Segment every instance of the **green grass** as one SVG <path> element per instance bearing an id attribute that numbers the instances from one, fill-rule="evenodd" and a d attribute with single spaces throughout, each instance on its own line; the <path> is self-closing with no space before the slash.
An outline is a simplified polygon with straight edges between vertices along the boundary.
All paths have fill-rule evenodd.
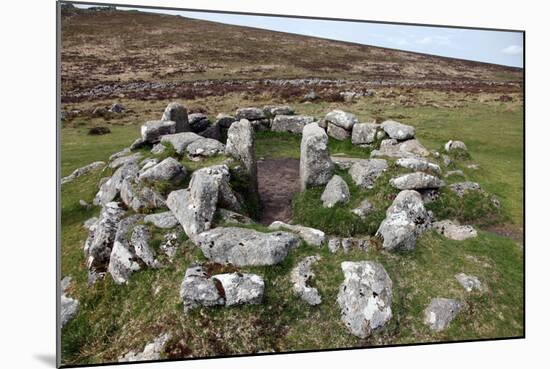
<path id="1" fill-rule="evenodd" d="M 128 284 L 120 286 L 113 283 L 109 276 L 91 287 L 87 287 L 82 248 L 86 233 L 80 224 L 97 211 L 81 208 L 77 203 L 79 198 L 91 199 L 98 173 L 78 179 L 63 187 L 62 230 L 62 274 L 73 276 L 74 283 L 69 292 L 80 300 L 79 314 L 63 328 L 62 348 L 64 364 L 81 364 L 116 361 L 117 357 L 131 350 L 141 350 L 145 344 L 164 331 L 170 331 L 174 337 L 166 350 L 171 351 L 178 341 L 183 340 L 186 355 L 196 357 L 267 351 L 284 351 L 470 339 L 504 337 L 521 335 L 523 325 L 522 252 L 513 241 L 484 232 L 477 238 L 461 242 L 450 241 L 430 232 L 421 237 L 414 252 L 399 254 L 386 253 L 371 247 L 368 252 L 354 250 L 347 254 L 340 252 L 331 255 L 325 246 L 318 248 L 304 244 L 290 254 L 279 266 L 239 268 L 240 272 L 249 272 L 261 274 L 266 280 L 266 296 L 262 305 L 227 308 L 203 308 L 184 316 L 178 292 L 186 269 L 192 262 L 205 260 L 200 251 L 188 241 L 183 241 L 172 264 L 162 259 L 166 266 L 159 270 L 144 270 L 133 274 Z M 339 308 L 334 302 L 343 278 L 340 268 L 341 261 L 376 260 L 384 265 L 394 283 L 393 319 L 383 331 L 367 340 L 361 340 L 349 334 L 340 320 Z M 319 306 L 310 307 L 293 294 L 289 277 L 290 270 L 302 257 L 318 253 L 322 258 L 314 268 L 317 277 L 311 283 L 320 290 L 324 303 Z M 432 333 L 422 323 L 424 307 L 436 296 L 459 298 L 467 303 L 467 307 L 445 332 Z M 467 294 L 453 278 L 458 271 L 476 275 L 488 286 L 488 292 Z M 232 267 L 215 266 L 216 273 L 236 270 Z M 157 248 L 161 233 L 156 231 L 152 245 Z M 163 357 L 178 357 L 164 352 Z"/>
<path id="2" fill-rule="evenodd" d="M 348 237 L 356 235 L 374 235 L 380 223 L 385 217 L 385 211 L 390 205 L 398 191 L 389 185 L 390 173 L 386 173 L 381 176 L 373 189 L 367 190 L 361 188 L 356 185 L 346 171 L 336 170 L 336 174 L 340 175 L 347 183 L 350 191 L 350 201 L 345 204 L 338 204 L 331 208 L 324 208 L 320 197 L 324 190 L 323 186 L 311 188 L 297 194 L 293 201 L 293 222 L 322 230 L 328 234 Z M 351 212 L 365 198 L 374 206 L 374 211 L 363 220 Z"/>
<path id="3" fill-rule="evenodd" d="M 414 252 L 394 254 L 381 251 L 372 246 L 367 253 L 358 250 L 330 254 L 325 246 L 320 248 L 304 245 L 295 250 L 278 266 L 238 269 L 243 272 L 253 272 L 262 275 L 266 282 L 266 295 L 263 305 L 228 308 L 201 309 L 184 316 L 178 292 L 186 269 L 194 261 L 204 261 L 203 254 L 184 237 L 173 264 L 164 259 L 165 267 L 159 270 L 144 270 L 133 274 L 127 286 L 115 285 L 109 277 L 89 288 L 82 246 L 88 234 L 81 224 L 90 217 L 98 214 L 98 208 L 86 209 L 77 204 L 80 198 L 90 202 L 97 191 L 97 183 L 106 173 L 95 171 L 61 187 L 61 260 L 62 276 L 70 275 L 74 280 L 69 293 L 80 301 L 80 312 L 64 327 L 62 335 L 63 364 L 79 364 L 109 362 L 131 350 L 142 350 L 145 344 L 162 332 L 169 331 L 174 335 L 162 357 L 176 358 L 178 350 L 188 356 L 198 357 L 267 351 L 284 351 L 517 336 L 523 335 L 523 250 L 512 240 L 479 229 L 479 237 L 461 242 L 451 241 L 432 233 L 422 235 Z M 416 125 L 419 140 L 430 149 L 439 149 L 449 139 L 460 139 L 468 145 L 471 159 L 456 160 L 455 167 L 464 171 L 468 180 L 478 181 L 487 192 L 496 194 L 502 203 L 503 217 L 518 226 L 522 223 L 523 201 L 522 106 L 470 101 L 460 108 L 435 108 L 430 106 L 400 107 L 376 98 L 342 106 L 326 103 L 297 105 L 297 112 L 322 117 L 329 109 L 338 108 L 356 113 L 362 122 L 377 116 L 401 116 L 401 122 Z M 361 340 L 349 334 L 340 320 L 340 311 L 335 301 L 342 278 L 340 262 L 354 260 L 375 260 L 383 264 L 394 283 L 393 318 L 384 330 L 367 340 Z M 350 186 L 352 202 L 321 214 L 320 199 L 322 188 L 314 188 L 298 195 L 295 200 L 296 220 L 303 224 L 317 226 L 332 234 L 372 233 L 396 191 L 387 185 L 388 178 L 399 169 L 393 168 L 380 178 L 374 189 L 367 191 L 355 187 L 346 172 L 339 172 Z M 107 160 L 110 155 L 129 145 L 139 134 L 137 123 L 149 119 L 164 102 L 155 103 L 153 109 L 136 101 L 132 107 L 139 119 L 109 126 L 113 133 L 102 136 L 87 136 L 87 124 L 63 128 L 61 134 L 61 167 L 63 177 L 76 168 L 97 160 Z M 290 270 L 302 257 L 318 253 L 322 258 L 313 268 L 317 276 L 312 282 L 322 295 L 323 303 L 316 307 L 308 306 L 293 294 L 289 277 Z M 466 308 L 444 332 L 432 333 L 422 322 L 424 309 L 432 297 L 458 298 L 466 302 Z M 257 157 L 299 157 L 300 136 L 264 132 L 257 135 Z M 443 190 L 443 200 L 431 207 L 440 216 L 455 216 L 464 220 L 484 219 L 488 213 L 477 213 L 479 199 L 467 200 L 462 208 Z M 476 275 L 488 288 L 487 293 L 466 293 L 453 277 L 460 272 Z M 371 221 L 361 222 L 349 211 L 365 197 L 369 198 L 377 210 Z M 369 151 L 330 140 L 331 153 L 341 153 L 349 156 L 366 157 Z M 163 233 L 155 230 L 151 244 L 157 249 Z M 190 171 L 201 165 L 183 158 L 182 162 Z M 211 266 L 217 273 L 234 270 L 232 266 Z M 221 111 L 232 111 L 226 106 L 214 99 L 213 105 Z M 480 163 L 479 171 L 466 168 L 467 163 Z M 261 105 L 267 101 L 240 103 L 248 106 Z M 244 182 L 237 179 L 232 185 L 239 188 Z M 448 178 L 447 183 L 464 180 L 460 178 Z M 438 102 L 446 96 L 432 96 Z M 206 100 L 200 103 L 209 106 Z"/>

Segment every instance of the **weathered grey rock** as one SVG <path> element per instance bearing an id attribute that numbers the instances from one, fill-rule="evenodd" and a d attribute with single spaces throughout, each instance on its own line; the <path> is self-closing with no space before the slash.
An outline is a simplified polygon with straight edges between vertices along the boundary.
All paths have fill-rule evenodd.
<path id="1" fill-rule="evenodd" d="M 331 253 L 334 253 L 338 251 L 338 250 L 341 246 L 341 239 L 339 238 L 330 238 L 328 244 L 328 248 Z"/>
<path id="2" fill-rule="evenodd" d="M 109 161 L 112 161 L 120 157 L 129 155 L 130 153 L 131 155 L 131 149 L 128 147 L 127 147 L 122 150 L 111 155 L 110 154 Z"/>
<path id="3" fill-rule="evenodd" d="M 147 143 L 143 138 L 139 137 L 140 138 L 135 139 L 129 148 L 132 151 L 139 149 L 147 145 Z"/>
<path id="4" fill-rule="evenodd" d="M 124 106 L 124 105 L 118 103 L 114 103 L 110 108 L 109 110 L 110 112 L 119 114 L 124 112 L 126 109 Z"/>
<path id="5" fill-rule="evenodd" d="M 219 165 L 196 170 L 193 174 L 188 188 L 183 190 L 174 191 L 169 194 L 166 203 L 168 207 L 182 226 L 184 230 L 192 241 L 196 235 L 211 228 L 211 225 L 216 209 L 220 193 L 220 189 L 223 183 L 227 184 L 229 177 L 229 171 L 226 165 Z"/>
<path id="6" fill-rule="evenodd" d="M 156 227 L 162 229 L 171 229 L 177 226 L 178 222 L 171 211 L 146 215 L 143 222 L 152 224 Z"/>
<path id="7" fill-rule="evenodd" d="M 331 253 L 335 253 L 339 250 L 342 249 L 344 253 L 347 253 L 353 249 L 361 250 L 366 252 L 368 250 L 370 241 L 370 237 L 350 237 L 340 238 L 336 237 L 330 239 L 328 243 L 328 248 Z"/>
<path id="8" fill-rule="evenodd" d="M 406 174 L 390 179 L 390 185 L 400 190 L 415 190 L 442 188 L 445 184 L 443 181 L 436 177 L 426 173 L 422 172 L 415 172 Z"/>
<path id="9" fill-rule="evenodd" d="M 446 172 L 444 176 L 446 178 L 452 176 L 456 176 L 465 177 L 465 175 L 463 171 L 461 170 L 453 170 Z"/>
<path id="10" fill-rule="evenodd" d="M 451 140 L 447 142 L 444 147 L 445 149 L 445 151 L 449 152 L 459 150 L 467 151 L 467 147 L 464 142 L 460 141 L 455 141 Z"/>
<path id="11" fill-rule="evenodd" d="M 238 213 L 242 212 L 243 208 L 241 196 L 237 193 L 233 191 L 229 183 L 230 175 L 224 173 L 220 185 L 218 199 L 218 206 Z M 248 196 L 253 196 L 249 192 Z"/>
<path id="12" fill-rule="evenodd" d="M 435 222 L 432 225 L 433 229 L 447 238 L 454 240 L 460 241 L 475 237 L 477 237 L 477 232 L 472 226 L 468 225 L 459 225 L 449 220 L 445 220 L 441 221 Z"/>
<path id="13" fill-rule="evenodd" d="M 254 130 L 251 124 L 248 120 L 244 119 L 232 124 L 227 133 L 226 154 L 240 161 L 243 165 L 249 177 L 251 189 L 252 193 L 257 193 L 257 164 L 255 150 L 255 135 Z"/>
<path id="14" fill-rule="evenodd" d="M 221 141 L 222 139 L 221 129 L 219 125 L 215 124 L 211 124 L 204 130 L 199 132 L 198 134 L 203 137 L 206 138 L 212 139 L 217 141 Z"/>
<path id="15" fill-rule="evenodd" d="M 468 164 L 466 167 L 469 169 L 475 170 L 479 170 L 480 169 L 480 165 L 479 164 L 475 164 L 476 163 L 472 164 Z"/>
<path id="16" fill-rule="evenodd" d="M 200 113 L 193 113 L 188 116 L 189 124 L 190 128 L 192 132 L 197 133 L 201 132 L 208 128 L 210 126 L 210 122 L 206 114 Z"/>
<path id="17" fill-rule="evenodd" d="M 161 195 L 149 187 L 137 182 L 135 176 L 127 176 L 122 182 L 120 190 L 120 197 L 124 204 L 136 212 L 144 212 L 158 208 L 163 207 L 165 202 Z"/>
<path id="18" fill-rule="evenodd" d="M 359 186 L 366 189 L 373 187 L 376 180 L 383 172 L 387 170 L 388 166 L 387 161 L 383 159 L 370 159 L 367 161 L 363 161 L 354 163 L 350 168 L 348 172 L 352 178 L 355 183 Z"/>
<path id="19" fill-rule="evenodd" d="M 97 161 L 83 167 L 75 169 L 70 175 L 62 178 L 61 181 L 61 185 L 70 182 L 79 177 L 90 172 L 104 167 L 105 166 L 105 162 L 101 161 Z"/>
<path id="20" fill-rule="evenodd" d="M 150 248 L 149 243 L 151 238 L 151 234 L 149 230 L 146 226 L 142 225 L 136 225 L 133 230 L 130 239 L 130 245 L 132 245 L 134 251 L 137 258 L 147 266 L 151 268 L 158 268 L 162 265 L 156 260 L 155 252 Z"/>
<path id="21" fill-rule="evenodd" d="M 398 121 L 386 120 L 381 125 L 382 129 L 387 133 L 390 138 L 395 139 L 401 141 L 415 138 L 415 129 L 414 127 L 397 122 Z"/>
<path id="22" fill-rule="evenodd" d="M 97 223 L 98 219 L 97 217 L 92 217 L 85 221 L 83 225 L 84 228 L 89 231 L 93 226 Z"/>
<path id="23" fill-rule="evenodd" d="M 339 169 L 344 170 L 349 170 L 353 164 L 358 162 L 366 164 L 368 164 L 370 159 L 357 158 L 351 157 L 346 157 L 334 155 L 335 156 L 330 156 L 332 161 Z"/>
<path id="24" fill-rule="evenodd" d="M 424 312 L 425 315 L 424 322 L 433 331 L 439 332 L 447 328 L 451 322 L 461 310 L 463 306 L 461 302 L 453 299 L 443 298 L 433 298 Z"/>
<path id="25" fill-rule="evenodd" d="M 460 197 L 462 197 L 467 193 L 471 191 L 474 192 L 478 192 L 482 191 L 482 190 L 479 184 L 475 182 L 467 181 L 465 182 L 454 183 L 449 185 L 449 189 L 454 192 Z"/>
<path id="26" fill-rule="evenodd" d="M 304 101 L 313 101 L 319 99 L 319 96 L 314 92 L 316 91 L 311 91 L 307 93 L 306 93 L 303 98 Z"/>
<path id="27" fill-rule="evenodd" d="M 314 228 L 297 225 L 293 225 L 289 224 L 279 221 L 274 221 L 269 227 L 270 229 L 275 230 L 287 230 L 293 233 L 295 233 L 307 243 L 314 246 L 321 246 L 325 240 L 325 233 L 322 231 Z"/>
<path id="28" fill-rule="evenodd" d="M 333 123 L 329 122 L 327 124 L 327 133 L 329 136 L 341 141 L 348 139 L 351 137 L 351 131 L 349 131 L 345 129 L 335 125 Z"/>
<path id="29" fill-rule="evenodd" d="M 172 145 L 177 153 L 181 155 L 185 152 L 186 148 L 192 143 L 203 138 L 203 137 L 195 133 L 191 132 L 184 132 L 180 133 L 162 136 L 161 143 L 168 143 Z"/>
<path id="30" fill-rule="evenodd" d="M 61 296 L 60 313 L 61 327 L 63 328 L 64 325 L 75 316 L 78 311 L 79 305 L 79 300 L 67 296 L 67 291 L 70 286 L 71 282 L 71 277 L 66 277 L 61 280 Z"/>
<path id="31" fill-rule="evenodd" d="M 183 303 L 184 313 L 201 306 L 209 306 L 224 305 L 225 299 L 220 292 L 221 290 L 221 283 L 208 275 L 201 266 L 191 266 L 186 271 L 184 279 L 179 293 Z"/>
<path id="32" fill-rule="evenodd" d="M 400 142 L 394 139 L 387 139 L 382 141 L 379 150 L 373 150 L 371 153 L 371 157 L 384 157 L 382 156 L 391 157 L 401 158 L 408 157 L 425 157 L 430 155 L 429 151 L 425 147 L 421 145 L 419 141 L 415 139 L 411 139 L 406 141 Z"/>
<path id="33" fill-rule="evenodd" d="M 143 140 L 148 143 L 153 144 L 158 143 L 162 136 L 176 133 L 176 122 L 172 121 L 149 121 L 141 126 L 141 135 Z"/>
<path id="34" fill-rule="evenodd" d="M 330 208 L 334 207 L 337 204 L 344 204 L 350 201 L 350 194 L 348 186 L 346 182 L 339 175 L 334 175 L 327 185 L 321 197 L 323 203 L 323 207 Z"/>
<path id="35" fill-rule="evenodd" d="M 105 181 L 101 186 L 93 201 L 94 205 L 104 205 L 114 200 L 118 194 L 121 188 L 123 181 L 126 177 L 135 176 L 139 170 L 138 165 L 134 162 L 130 163 L 122 166 L 115 171 L 112 177 Z"/>
<path id="36" fill-rule="evenodd" d="M 312 123 L 305 126 L 303 130 L 301 144 L 300 169 L 300 184 L 302 190 L 314 186 L 324 185 L 331 179 L 334 170 L 334 166 L 330 158 L 328 147 L 328 137 L 324 130 L 319 127 L 316 123 Z"/>
<path id="37" fill-rule="evenodd" d="M 151 153 L 155 155 L 158 155 L 164 153 L 166 149 L 166 146 L 161 143 L 157 143 L 159 144 L 155 144 L 151 150 Z"/>
<path id="38" fill-rule="evenodd" d="M 97 184 L 98 189 L 101 189 L 101 186 L 107 182 L 111 177 L 102 177 L 98 182 L 98 186 Z"/>
<path id="39" fill-rule="evenodd" d="M 353 242 L 352 238 L 346 237 L 348 238 L 342 238 L 341 240 L 341 244 L 342 248 L 345 253 L 349 252 L 352 248 L 353 246 Z"/>
<path id="40" fill-rule="evenodd" d="M 364 261 L 360 262 L 342 262 L 341 267 L 345 278 L 340 288 L 337 301 L 341 309 L 341 318 L 350 332 L 357 337 L 364 338 L 368 337 L 381 328 L 392 318 L 392 281 L 384 268 L 381 264 L 370 261 Z"/>
<path id="41" fill-rule="evenodd" d="M 124 355 L 118 358 L 118 362 L 152 361 L 159 360 L 166 344 L 167 344 L 171 337 L 169 333 L 163 333 L 155 338 L 152 342 L 146 344 L 142 352 L 131 351 Z"/>
<path id="42" fill-rule="evenodd" d="M 140 270 L 141 266 L 137 259 L 132 245 L 130 242 L 130 232 L 133 226 L 142 219 L 142 215 L 133 215 L 121 220 L 118 226 L 109 260 L 108 271 L 111 275 L 115 283 L 119 284 L 126 283 L 133 272 Z"/>
<path id="43" fill-rule="evenodd" d="M 342 111 L 343 110 L 334 110 L 325 115 L 325 120 L 329 123 L 331 123 L 336 126 L 344 129 L 347 131 L 351 132 L 352 128 L 353 128 L 354 124 L 358 123 L 358 119 L 354 114 Z"/>
<path id="44" fill-rule="evenodd" d="M 474 290 L 483 291 L 484 289 L 482 284 L 478 278 L 476 276 L 468 275 L 464 273 L 459 273 L 455 275 L 456 279 L 464 289 L 468 292 L 470 292 Z"/>
<path id="45" fill-rule="evenodd" d="M 427 189 L 425 190 L 420 190 L 418 191 L 420 194 L 425 205 L 426 204 L 427 204 L 437 200 L 440 196 L 440 192 L 439 189 Z"/>
<path id="46" fill-rule="evenodd" d="M 172 157 L 168 157 L 159 163 L 153 166 L 140 174 L 139 179 L 140 182 L 148 183 L 152 184 L 156 182 L 161 181 L 169 182 L 173 184 L 178 184 L 185 180 L 187 176 L 187 171 L 177 160 Z"/>
<path id="47" fill-rule="evenodd" d="M 221 113 L 216 116 L 216 120 L 215 124 L 216 124 L 222 128 L 227 129 L 235 122 L 238 120 L 233 116 Z"/>
<path id="48" fill-rule="evenodd" d="M 143 173 L 150 168 L 151 168 L 159 163 L 159 160 L 156 158 L 146 158 L 139 163 L 139 164 L 141 167 L 140 171 L 138 172 L 138 176 L 139 176 Z"/>
<path id="49" fill-rule="evenodd" d="M 286 106 L 264 106 L 263 109 L 265 115 L 269 117 L 273 117 L 279 115 L 294 115 L 295 112 L 293 108 L 285 105 Z"/>
<path id="50" fill-rule="evenodd" d="M 225 209 L 218 208 L 217 213 L 219 216 L 222 223 L 230 223 L 245 224 L 249 225 L 250 224 L 254 224 L 254 221 L 250 218 L 239 213 Z"/>
<path id="51" fill-rule="evenodd" d="M 370 203 L 368 199 L 364 199 L 358 206 L 352 210 L 352 213 L 356 215 L 362 219 L 365 219 L 368 215 L 372 213 L 374 209 L 374 206 Z"/>
<path id="52" fill-rule="evenodd" d="M 205 257 L 214 262 L 225 264 L 230 263 L 237 266 L 251 266 L 271 265 L 279 263 L 285 258 L 290 250 L 298 246 L 299 242 L 299 238 L 292 233 L 279 231 L 268 233 L 259 232 L 252 229 L 232 227 L 220 227 L 201 233 L 197 237 L 197 244 L 201 249 Z"/>
<path id="53" fill-rule="evenodd" d="M 271 125 L 271 130 L 277 132 L 288 132 L 297 134 L 301 134 L 305 125 L 314 122 L 314 118 L 310 116 L 298 115 L 276 115 Z"/>
<path id="54" fill-rule="evenodd" d="M 363 95 L 362 94 L 351 91 L 342 91 L 344 92 L 340 92 L 340 96 L 342 96 L 345 102 L 351 102 L 355 99 Z"/>
<path id="55" fill-rule="evenodd" d="M 106 272 L 118 227 L 121 220 L 125 213 L 116 202 L 111 202 L 106 204 L 102 207 L 98 221 L 94 225 L 90 227 L 89 234 L 84 246 L 84 251 L 86 259 L 86 263 L 89 270 L 89 282 L 92 283 L 95 281 L 97 276 L 100 276 Z"/>
<path id="56" fill-rule="evenodd" d="M 130 155 L 118 157 L 109 163 L 109 168 L 115 169 L 128 164 L 137 163 L 141 160 L 143 156 L 142 154 L 138 152 Z"/>
<path id="57" fill-rule="evenodd" d="M 410 158 L 400 158 L 396 161 L 396 165 L 404 168 L 411 169 L 415 171 L 430 171 L 436 174 L 441 174 L 441 168 L 436 164 L 430 162 L 424 159 L 418 158 L 408 157 Z"/>
<path id="58" fill-rule="evenodd" d="M 186 150 L 190 157 L 209 157 L 225 153 L 225 145 L 222 143 L 216 140 L 208 138 L 202 138 L 189 144 L 186 148 Z"/>
<path id="59" fill-rule="evenodd" d="M 269 131 L 271 127 L 271 120 L 267 118 L 263 118 L 265 119 L 251 120 L 250 119 L 251 124 L 253 127 L 255 132 L 258 132 Z"/>
<path id="60" fill-rule="evenodd" d="M 224 293 L 225 301 L 225 306 L 230 306 L 246 304 L 260 304 L 263 299 L 265 284 L 263 278 L 258 275 L 244 273 L 227 273 L 225 274 L 217 274 L 212 277 L 220 282 Z"/>
<path id="61" fill-rule="evenodd" d="M 263 110 L 259 108 L 249 107 L 251 108 L 241 108 L 236 110 L 235 117 L 239 120 L 243 119 L 252 120 L 257 120 L 264 119 L 266 118 L 265 114 Z"/>
<path id="62" fill-rule="evenodd" d="M 171 102 L 165 109 L 161 119 L 163 121 L 175 121 L 175 131 L 171 133 L 177 133 L 190 131 L 190 127 L 188 119 L 187 110 L 182 104 L 175 102 Z"/>
<path id="63" fill-rule="evenodd" d="M 380 124 L 372 123 L 356 123 L 353 127 L 352 134 L 351 138 L 352 144 L 357 145 L 371 144 L 381 137 L 380 133 L 385 133 L 382 129 Z"/>
<path id="64" fill-rule="evenodd" d="M 322 258 L 318 255 L 314 256 L 309 256 L 300 261 L 296 267 L 292 269 L 290 278 L 293 285 L 294 292 L 300 296 L 305 302 L 312 306 L 320 304 L 322 299 L 317 289 L 309 285 L 309 283 L 315 276 L 312 270 L 312 265 Z"/>
<path id="65" fill-rule="evenodd" d="M 453 162 L 451 158 L 447 155 L 443 155 L 442 158 L 443 156 L 443 163 L 446 167 L 450 166 Z"/>
<path id="66" fill-rule="evenodd" d="M 170 262 L 172 262 L 175 256 L 177 251 L 177 247 L 179 246 L 179 237 L 180 231 L 170 232 L 165 234 L 161 243 L 159 247 L 162 252 L 167 255 Z"/>
<path id="67" fill-rule="evenodd" d="M 426 228 L 430 221 L 430 217 L 423 204 L 421 196 L 418 192 L 411 190 L 406 190 L 399 193 L 390 207 L 386 212 L 386 218 L 381 223 L 376 235 L 382 237 L 383 241 L 383 248 L 390 251 L 397 250 L 405 250 L 409 251 L 415 249 L 417 236 Z"/>

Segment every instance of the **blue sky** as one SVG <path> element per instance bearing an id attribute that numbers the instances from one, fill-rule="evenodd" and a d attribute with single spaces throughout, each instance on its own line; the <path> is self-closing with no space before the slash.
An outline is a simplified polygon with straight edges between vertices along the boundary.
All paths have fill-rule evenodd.
<path id="1" fill-rule="evenodd" d="M 363 44 L 458 58 L 519 67 L 523 67 L 523 34 L 519 32 L 492 31 L 416 26 L 380 24 L 374 23 L 316 20 L 275 17 L 239 15 L 181 11 L 159 10 L 155 12 L 180 15 L 185 17 L 260 28 L 358 43 Z"/>

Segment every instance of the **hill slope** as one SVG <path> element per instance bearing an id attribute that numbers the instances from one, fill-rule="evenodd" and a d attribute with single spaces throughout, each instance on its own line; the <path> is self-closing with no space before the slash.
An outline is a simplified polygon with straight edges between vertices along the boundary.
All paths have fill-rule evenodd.
<path id="1" fill-rule="evenodd" d="M 369 83 L 400 84 L 464 85 L 501 85 L 517 87 L 522 78 L 522 69 L 349 43 L 259 29 L 185 18 L 177 16 L 133 11 L 95 11 L 75 9 L 62 12 L 62 95 L 67 96 L 99 86 L 136 82 L 183 83 L 202 80 L 238 80 L 315 78 L 337 80 L 351 80 Z"/>

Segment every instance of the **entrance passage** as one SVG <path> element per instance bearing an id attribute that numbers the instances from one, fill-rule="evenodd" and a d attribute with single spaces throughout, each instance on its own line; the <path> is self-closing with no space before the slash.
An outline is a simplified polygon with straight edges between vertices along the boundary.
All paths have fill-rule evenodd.
<path id="1" fill-rule="evenodd" d="M 277 220 L 287 222 L 291 219 L 292 213 L 291 204 L 294 194 L 300 190 L 299 179 L 299 166 L 300 160 L 287 158 L 283 159 L 270 159 L 257 162 L 259 196 L 262 203 L 262 213 L 259 221 L 264 225 L 268 225 Z"/>

